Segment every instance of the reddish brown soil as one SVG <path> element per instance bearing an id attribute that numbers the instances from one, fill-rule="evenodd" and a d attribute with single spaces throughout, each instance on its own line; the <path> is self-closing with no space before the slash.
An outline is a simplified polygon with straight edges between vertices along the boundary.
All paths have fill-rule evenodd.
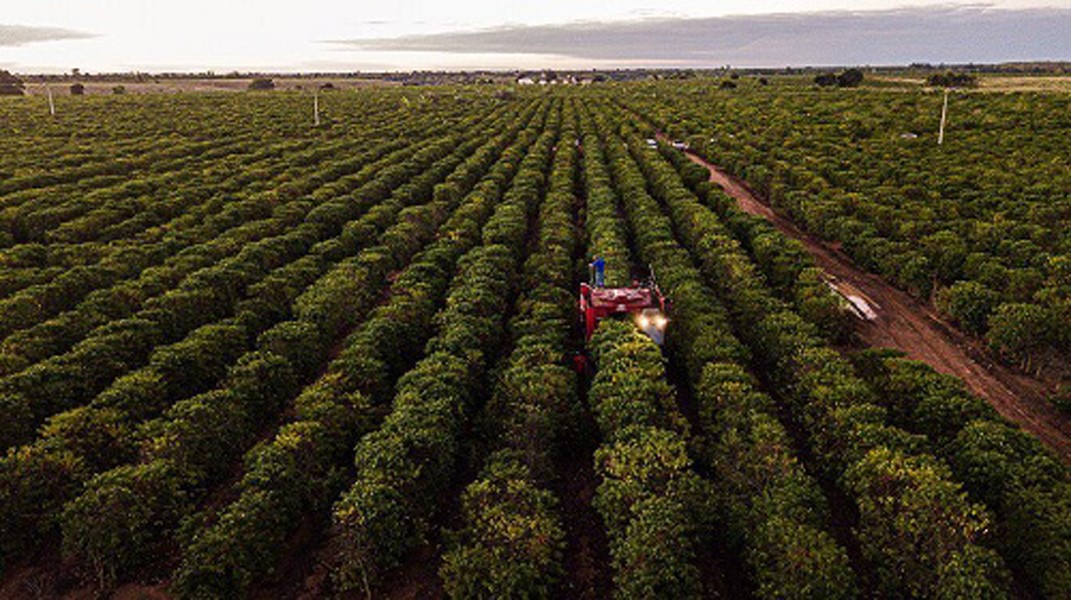
<path id="1" fill-rule="evenodd" d="M 68 572 L 57 573 L 36 564 L 12 570 L 0 587 L 0 599 L 27 600 L 61 599 L 66 600 L 94 600 L 103 596 L 101 590 L 94 586 L 84 586 Z M 122 585 L 106 596 L 114 600 L 168 600 L 173 597 L 166 590 L 166 582 L 152 584 L 130 583 Z"/>
<path id="2" fill-rule="evenodd" d="M 441 578 L 439 577 L 438 570 L 441 563 L 441 550 L 436 543 L 426 543 L 415 550 L 401 567 L 387 574 L 384 581 L 373 593 L 373 597 L 389 600 L 438 600 L 444 597 Z M 363 598 L 364 594 L 354 594 L 353 598 Z"/>
<path id="3" fill-rule="evenodd" d="M 115 600 L 164 600 L 172 597 L 167 591 L 168 582 L 156 568 L 148 567 L 135 575 L 134 582 L 123 583 L 110 590 L 103 589 L 95 583 L 95 575 L 82 566 L 64 559 L 60 554 L 58 544 L 49 541 L 39 552 L 27 557 L 25 561 L 11 566 L 0 579 L 0 600 L 51 600 L 55 599 L 72 600 L 93 600 L 106 597 Z M 170 560 L 172 553 L 167 550 L 162 562 Z"/>
<path id="4" fill-rule="evenodd" d="M 744 211 L 767 219 L 783 233 L 802 242 L 817 264 L 847 289 L 860 292 L 876 311 L 877 317 L 871 321 L 857 320 L 856 333 L 862 344 L 875 347 L 890 347 L 903 351 L 910 358 L 926 362 L 938 371 L 961 378 L 971 391 L 988 401 L 999 413 L 1039 438 L 1066 462 L 1071 462 L 1071 421 L 1059 413 L 1046 399 L 1058 382 L 1044 377 L 1027 376 L 997 362 L 981 344 L 942 319 L 935 311 L 876 275 L 864 271 L 835 246 L 807 234 L 789 220 L 777 214 L 744 184 L 714 165 L 688 152 L 689 159 L 710 170 L 710 179 L 736 200 Z"/>
<path id="5" fill-rule="evenodd" d="M 114 594 L 112 600 L 169 600 L 173 596 L 166 592 L 164 584 L 153 585 L 127 584 L 118 589 Z"/>
<path id="6" fill-rule="evenodd" d="M 300 600 L 316 600 L 324 598 L 337 598 L 341 600 L 362 600 L 368 597 L 389 600 L 437 600 L 444 597 L 441 579 L 437 573 L 442 560 L 438 536 L 416 548 L 405 557 L 403 564 L 385 573 L 382 580 L 368 591 L 360 588 L 346 591 L 337 590 L 330 575 L 339 567 L 339 556 L 330 531 L 309 522 L 301 526 L 302 531 L 287 542 L 288 550 L 275 574 L 267 581 L 250 592 L 248 597 L 254 600 L 289 598 Z"/>
<path id="7" fill-rule="evenodd" d="M 56 563 L 53 570 L 39 568 L 39 561 L 34 560 L 32 564 L 21 565 L 11 568 L 6 572 L 0 587 L 0 598 L 7 599 L 21 598 L 34 599 L 57 597 L 61 578 L 60 566 Z"/>
<path id="8" fill-rule="evenodd" d="M 557 476 L 552 483 L 553 490 L 561 503 L 561 515 L 566 535 L 565 574 L 560 592 L 560 598 L 572 600 L 589 600 L 609 597 L 612 589 L 612 574 L 608 540 L 602 520 L 592 505 L 600 480 L 594 469 L 594 452 L 601 442 L 597 426 L 587 401 L 587 385 L 582 381 L 577 381 L 577 387 L 581 410 L 562 452 L 556 456 L 555 469 Z M 578 328 L 574 333 L 578 341 L 582 334 Z"/>
<path id="9" fill-rule="evenodd" d="M 566 455 L 559 467 L 560 478 L 555 490 L 562 503 L 562 514 L 567 540 L 564 583 L 562 593 L 563 598 L 585 600 L 608 597 L 612 584 L 608 543 L 602 521 L 591 505 L 599 482 L 593 467 L 593 443 L 591 447 L 578 448 Z M 592 435 L 590 439 L 595 442 L 597 436 Z"/>

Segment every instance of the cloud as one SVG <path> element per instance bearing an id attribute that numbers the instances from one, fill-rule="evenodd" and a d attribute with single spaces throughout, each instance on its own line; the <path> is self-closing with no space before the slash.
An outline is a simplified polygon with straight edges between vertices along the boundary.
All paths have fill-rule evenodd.
<path id="1" fill-rule="evenodd" d="M 80 39 L 96 37 L 92 34 L 54 27 L 40 27 L 13 25 L 0 25 L 0 47 L 6 46 L 13 47 L 31 43 L 72 39 Z"/>
<path id="2" fill-rule="evenodd" d="M 709 18 L 655 18 L 615 22 L 578 22 L 561 25 L 517 26 L 390 38 L 343 40 L 335 43 L 359 50 L 479 53 L 553 54 L 598 61 L 616 60 L 633 63 L 715 66 L 720 65 L 755 66 L 937 63 L 996 62 L 1024 60 L 1071 60 L 1071 8 L 1045 8 L 1008 10 L 979 5 L 917 7 L 875 11 L 838 11 L 736 16 Z"/>

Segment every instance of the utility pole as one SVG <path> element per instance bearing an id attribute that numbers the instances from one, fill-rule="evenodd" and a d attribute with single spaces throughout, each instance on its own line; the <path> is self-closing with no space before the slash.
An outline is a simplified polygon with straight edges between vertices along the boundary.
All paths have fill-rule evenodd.
<path id="1" fill-rule="evenodd" d="M 318 100 L 318 88 L 314 93 L 314 126 L 318 127 L 320 124 L 320 118 Z"/>
<path id="2" fill-rule="evenodd" d="M 944 92 L 944 97 L 939 130 L 938 145 L 942 145 L 943 143 L 948 103 L 949 92 L 946 88 Z"/>
<path id="3" fill-rule="evenodd" d="M 46 84 L 46 88 L 48 100 L 50 115 L 54 117 L 56 113 L 51 87 Z"/>

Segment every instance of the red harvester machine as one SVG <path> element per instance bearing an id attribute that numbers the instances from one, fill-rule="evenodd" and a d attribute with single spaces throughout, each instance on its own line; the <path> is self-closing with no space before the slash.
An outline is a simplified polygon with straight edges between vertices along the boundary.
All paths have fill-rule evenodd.
<path id="1" fill-rule="evenodd" d="M 633 286 L 616 288 L 596 287 L 588 283 L 581 283 L 578 306 L 581 321 L 585 329 L 585 341 L 590 340 L 599 320 L 620 315 L 632 316 L 638 327 L 660 346 L 663 344 L 665 329 L 668 322 L 666 315 L 669 309 L 668 302 L 656 283 L 652 272 L 651 277 L 644 282 L 636 282 Z"/>

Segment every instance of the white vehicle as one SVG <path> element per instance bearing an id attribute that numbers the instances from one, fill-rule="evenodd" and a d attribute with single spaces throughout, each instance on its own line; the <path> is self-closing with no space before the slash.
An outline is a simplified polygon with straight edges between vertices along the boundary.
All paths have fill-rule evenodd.
<path id="1" fill-rule="evenodd" d="M 646 144 L 648 148 L 652 149 L 656 149 L 658 145 L 657 139 L 649 138 L 647 139 L 646 140 Z"/>
<path id="2" fill-rule="evenodd" d="M 866 297 L 864 293 L 848 283 L 839 281 L 833 274 L 823 273 L 823 278 L 830 289 L 844 300 L 848 309 L 856 318 L 866 321 L 874 321 L 878 316 L 877 309 L 881 309 L 879 305 L 871 299 Z"/>
<path id="3" fill-rule="evenodd" d="M 689 146 L 686 142 L 680 141 L 672 141 L 672 147 L 678 150 L 682 151 L 687 150 Z"/>

